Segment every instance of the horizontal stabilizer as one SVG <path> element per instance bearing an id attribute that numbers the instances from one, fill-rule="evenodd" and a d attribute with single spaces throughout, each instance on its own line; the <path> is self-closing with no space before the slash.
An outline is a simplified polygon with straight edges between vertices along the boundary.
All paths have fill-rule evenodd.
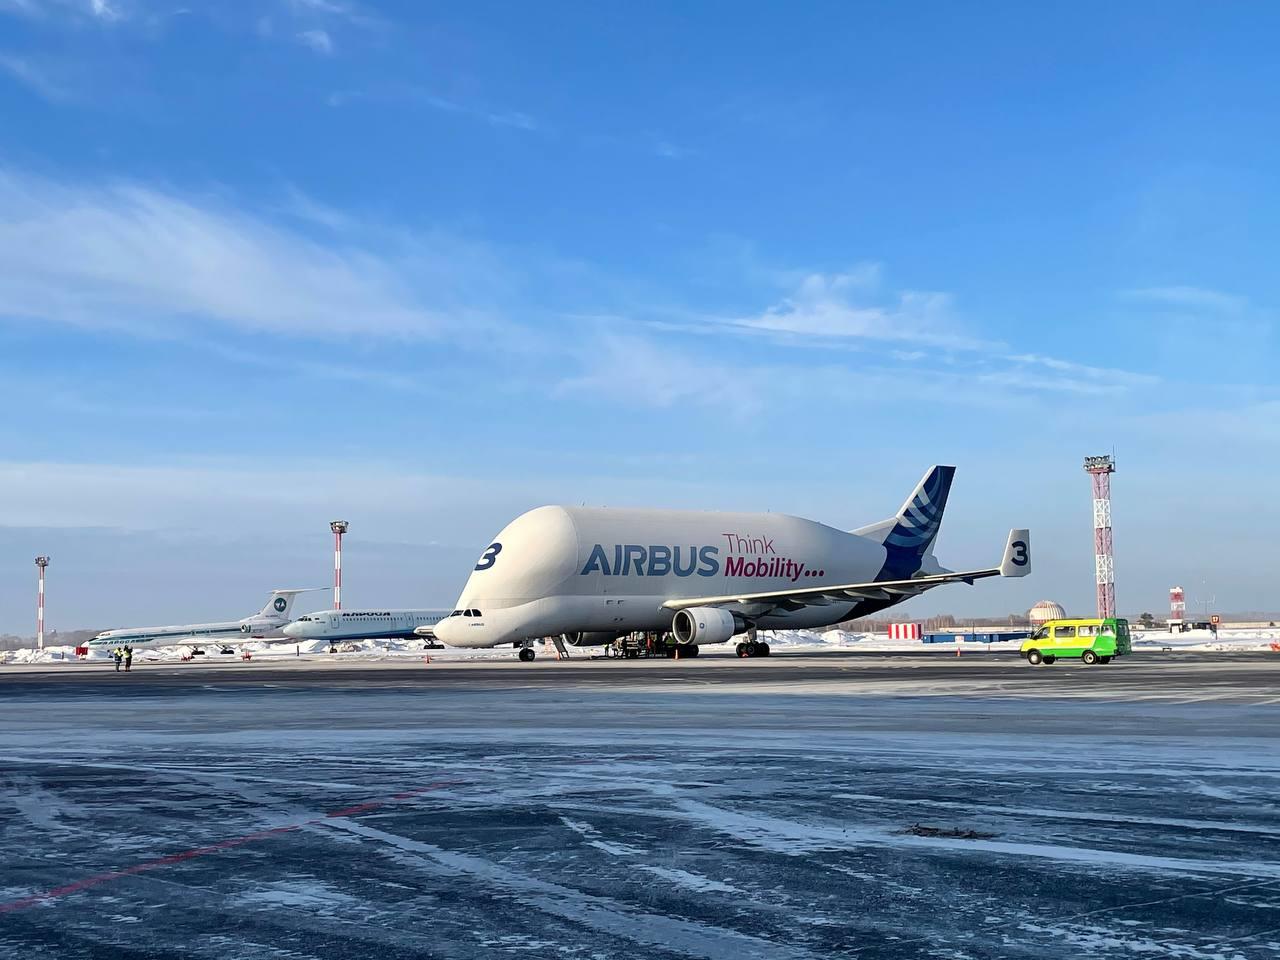
<path id="1" fill-rule="evenodd" d="M 1028 575 L 1031 571 L 1031 554 L 1030 533 L 1028 529 L 1013 529 L 1009 533 L 1004 554 L 999 568 L 1001 577 L 1022 577 Z"/>

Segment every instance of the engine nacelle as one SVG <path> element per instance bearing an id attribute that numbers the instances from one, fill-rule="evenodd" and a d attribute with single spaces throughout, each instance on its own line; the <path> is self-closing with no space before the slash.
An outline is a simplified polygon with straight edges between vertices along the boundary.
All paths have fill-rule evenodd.
<path id="1" fill-rule="evenodd" d="M 620 635 L 616 632 L 608 631 L 592 631 L 586 632 L 580 631 L 571 633 L 565 633 L 561 635 L 564 642 L 574 647 L 587 646 L 597 646 L 610 644 Z"/>
<path id="2" fill-rule="evenodd" d="M 690 644 L 721 643 L 727 641 L 737 633 L 745 629 L 745 623 L 729 611 L 720 608 L 706 607 L 695 607 L 678 610 L 673 618 L 672 631 L 678 644 Z"/>

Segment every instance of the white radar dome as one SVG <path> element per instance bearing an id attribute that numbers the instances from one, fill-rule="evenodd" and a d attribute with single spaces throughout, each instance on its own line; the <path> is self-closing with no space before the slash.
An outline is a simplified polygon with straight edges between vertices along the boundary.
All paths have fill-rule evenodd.
<path id="1" fill-rule="evenodd" d="M 1065 611 L 1061 605 L 1053 601 L 1043 600 L 1035 604 L 1029 611 L 1028 618 L 1032 624 L 1041 624 L 1050 620 L 1061 619 L 1066 617 Z"/>

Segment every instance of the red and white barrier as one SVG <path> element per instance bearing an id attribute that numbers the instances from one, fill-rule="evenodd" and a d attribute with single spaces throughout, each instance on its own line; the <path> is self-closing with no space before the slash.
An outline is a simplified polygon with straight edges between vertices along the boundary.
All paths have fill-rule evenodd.
<path id="1" fill-rule="evenodd" d="M 916 623 L 893 623 L 888 626 L 888 638 L 892 640 L 922 640 L 922 628 L 920 624 Z"/>

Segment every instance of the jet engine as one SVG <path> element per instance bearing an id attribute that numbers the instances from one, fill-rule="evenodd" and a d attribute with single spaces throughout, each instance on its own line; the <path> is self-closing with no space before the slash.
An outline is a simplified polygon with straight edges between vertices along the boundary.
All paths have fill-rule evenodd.
<path id="1" fill-rule="evenodd" d="M 696 607 L 678 610 L 674 615 L 672 631 L 678 644 L 723 643 L 745 628 L 745 623 L 728 610 L 711 607 Z"/>
<path id="2" fill-rule="evenodd" d="M 600 646 L 612 643 L 620 635 L 612 631 L 598 631 L 586 632 L 580 631 L 562 634 L 562 639 L 568 644 L 575 647 L 584 646 Z"/>

